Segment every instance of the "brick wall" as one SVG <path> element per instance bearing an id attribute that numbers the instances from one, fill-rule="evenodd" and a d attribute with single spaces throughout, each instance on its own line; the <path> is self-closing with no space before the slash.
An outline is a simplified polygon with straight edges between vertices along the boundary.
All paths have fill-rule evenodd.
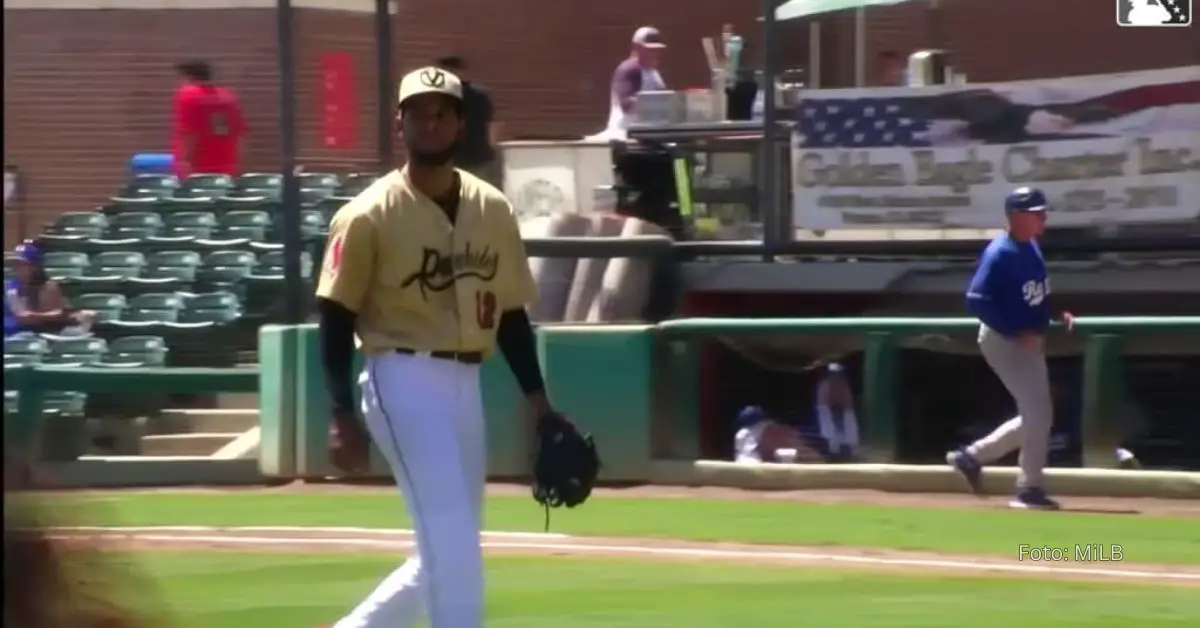
<path id="1" fill-rule="evenodd" d="M 240 93 L 251 126 L 246 167 L 253 170 L 276 170 L 279 153 L 276 28 L 272 0 L 10 0 L 5 3 L 4 163 L 20 167 L 27 190 L 25 231 L 30 234 L 62 211 L 87 209 L 103 201 L 120 183 L 132 153 L 167 149 L 169 97 L 176 81 L 173 64 L 195 56 L 213 61 L 220 80 Z M 683 2 L 522 0 L 401 0 L 394 14 L 393 62 L 397 73 L 425 64 L 436 55 L 453 52 L 467 57 L 474 76 L 491 88 L 510 136 L 576 136 L 600 130 L 606 117 L 608 82 L 613 66 L 625 55 L 633 28 L 646 23 L 658 26 L 671 43 L 662 72 L 671 86 L 704 85 L 708 78 L 699 38 L 717 33 L 724 22 L 734 22 L 747 37 L 752 58 L 760 50 L 756 22 L 758 2 L 743 0 L 691 0 Z M 1200 40 L 1193 29 L 1117 29 L 1108 3 L 1091 0 L 1012 0 L 1008 2 L 950 1 L 942 11 L 943 47 L 953 50 L 956 65 L 975 82 L 1186 65 L 1200 61 Z M 370 0 L 295 0 L 299 160 L 314 169 L 373 169 L 376 141 L 373 21 Z M 357 147 L 343 150 L 324 149 L 317 121 L 318 57 L 323 52 L 348 52 L 356 60 Z M 930 46 L 930 24 L 924 2 L 873 9 L 869 14 L 868 53 L 872 59 L 882 49 L 906 52 Z M 853 79 L 853 18 L 848 14 L 823 18 L 824 84 L 849 86 Z M 799 21 L 781 25 L 781 64 L 792 67 L 806 64 L 808 26 Z M 21 235 L 15 220 L 6 220 L 6 247 Z"/>

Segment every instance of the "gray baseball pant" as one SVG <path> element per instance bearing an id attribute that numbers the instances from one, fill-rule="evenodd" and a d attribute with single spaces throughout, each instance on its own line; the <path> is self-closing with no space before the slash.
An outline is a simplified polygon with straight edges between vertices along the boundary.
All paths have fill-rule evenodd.
<path id="1" fill-rule="evenodd" d="M 967 451 L 983 463 L 992 462 L 1020 448 L 1018 487 L 1043 487 L 1043 472 L 1047 461 L 1053 418 L 1053 407 L 1043 338 L 1034 347 L 1026 347 L 981 324 L 978 342 L 985 361 L 1002 382 L 1017 404 L 1018 415 L 1004 423 L 991 433 L 968 447 Z"/>

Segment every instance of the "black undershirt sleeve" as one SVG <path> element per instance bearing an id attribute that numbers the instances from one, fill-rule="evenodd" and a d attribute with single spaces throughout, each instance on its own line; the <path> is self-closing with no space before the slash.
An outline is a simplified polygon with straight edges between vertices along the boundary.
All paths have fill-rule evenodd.
<path id="1" fill-rule="evenodd" d="M 318 329 L 318 337 L 320 357 L 324 368 L 325 383 L 334 412 L 354 414 L 354 398 L 351 383 L 351 376 L 354 352 L 354 337 L 357 315 L 346 307 L 330 299 L 317 298 L 317 307 L 319 316 Z"/>
<path id="2" fill-rule="evenodd" d="M 510 367 L 521 389 L 526 396 L 544 391 L 544 382 L 537 355 L 535 335 L 531 322 L 525 309 L 521 308 L 506 311 L 502 314 L 497 331 L 497 343 Z"/>

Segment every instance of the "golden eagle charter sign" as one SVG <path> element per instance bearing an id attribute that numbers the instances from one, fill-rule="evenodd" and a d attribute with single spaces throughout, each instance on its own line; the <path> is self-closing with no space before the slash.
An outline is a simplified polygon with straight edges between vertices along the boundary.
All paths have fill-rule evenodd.
<path id="1" fill-rule="evenodd" d="M 799 109 L 793 149 L 793 212 L 796 227 L 816 230 L 858 228 L 993 228 L 1001 225 L 1000 200 L 1011 187 L 1040 186 L 1052 197 L 1051 226 L 1086 226 L 1160 222 L 1195 221 L 1200 215 L 1200 65 L 1163 70 L 995 84 L 901 88 L 818 90 L 810 93 Z"/>

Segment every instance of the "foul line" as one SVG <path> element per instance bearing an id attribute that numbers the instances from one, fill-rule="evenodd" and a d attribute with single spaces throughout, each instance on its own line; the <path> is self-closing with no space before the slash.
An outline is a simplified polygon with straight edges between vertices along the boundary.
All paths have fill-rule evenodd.
<path id="1" fill-rule="evenodd" d="M 1072 575 L 1132 580 L 1171 580 L 1200 582 L 1200 574 L 1099 568 L 1085 568 L 1043 564 L 1036 565 L 941 559 L 924 559 L 774 550 L 675 548 L 633 545 L 587 543 L 587 539 L 560 534 L 496 532 L 483 532 L 484 536 L 502 539 L 563 539 L 557 542 L 541 542 L 514 540 L 483 541 L 483 548 L 540 551 L 560 551 L 579 554 L 611 554 L 743 560 L 764 559 L 802 563 L 836 563 L 870 566 L 928 568 L 967 571 L 1054 575 Z M 53 527 L 52 535 L 61 538 L 112 538 L 153 542 L 184 543 L 188 542 L 269 546 L 346 546 L 405 549 L 415 546 L 412 538 L 332 538 L 253 536 L 227 536 L 231 532 L 276 532 L 355 533 L 397 537 L 411 537 L 411 530 L 332 527 L 241 527 L 219 528 L 195 526 L 117 527 Z M 207 534 L 169 534 L 169 532 L 203 532 Z"/>

